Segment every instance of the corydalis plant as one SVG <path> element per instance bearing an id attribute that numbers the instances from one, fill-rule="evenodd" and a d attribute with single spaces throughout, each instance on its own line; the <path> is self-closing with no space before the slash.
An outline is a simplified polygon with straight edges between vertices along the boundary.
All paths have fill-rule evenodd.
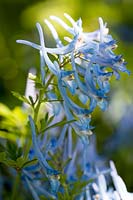
<path id="1" fill-rule="evenodd" d="M 81 19 L 75 22 L 69 15 L 65 14 L 65 17 L 69 20 L 72 25 L 72 27 L 69 26 L 59 18 L 54 16 L 49 17 L 53 20 L 56 21 L 65 29 L 71 34 L 73 38 L 64 37 L 69 43 L 65 46 L 64 46 L 57 33 L 53 25 L 46 19 L 45 22 L 49 28 L 56 43 L 56 48 L 49 48 L 45 46 L 45 42 L 42 27 L 38 22 L 36 25 L 39 33 L 40 41 L 40 45 L 28 41 L 22 40 L 17 40 L 18 43 L 22 43 L 30 46 L 38 50 L 39 50 L 41 61 L 41 76 L 42 84 L 45 85 L 46 83 L 46 71 L 49 69 L 50 77 L 54 75 L 56 78 L 58 88 L 63 101 L 64 110 L 68 120 L 75 119 L 76 114 L 76 121 L 72 125 L 77 134 L 81 135 L 89 133 L 90 128 L 89 124 L 90 120 L 90 115 L 93 111 L 97 105 L 103 110 L 106 110 L 108 102 L 107 99 L 107 93 L 109 92 L 110 88 L 109 80 L 114 74 L 118 80 L 120 71 L 129 73 L 125 66 L 125 63 L 121 56 L 115 55 L 113 51 L 117 46 L 111 35 L 108 35 L 108 30 L 103 22 L 101 18 L 99 18 L 100 29 L 94 32 L 90 33 L 84 33 L 82 27 L 82 23 Z M 57 59 L 53 61 L 49 58 L 50 53 L 52 55 L 56 55 Z"/>
<path id="2" fill-rule="evenodd" d="M 37 199 L 42 195 L 49 199 L 88 199 L 118 199 L 123 198 L 120 193 L 113 195 L 114 193 L 110 196 L 105 188 L 106 181 L 104 179 L 104 174 L 109 173 L 113 173 L 111 169 L 100 172 L 96 169 L 88 167 L 88 160 L 87 156 L 89 149 L 89 135 L 92 134 L 91 118 L 91 114 L 98 105 L 103 111 L 107 109 L 108 102 L 107 95 L 110 90 L 110 79 L 114 74 L 118 80 L 120 77 L 119 71 L 129 73 L 125 66 L 125 63 L 121 55 L 115 55 L 113 51 L 117 46 L 111 35 L 108 34 L 108 29 L 101 18 L 99 18 L 100 29 L 90 33 L 83 32 L 82 24 L 82 20 L 74 21 L 68 14 L 64 14 L 65 16 L 71 24 L 71 26 L 69 26 L 58 17 L 52 16 L 50 18 L 60 24 L 73 37 L 64 37 L 68 44 L 64 45 L 53 25 L 46 19 L 45 22 L 50 30 L 56 44 L 55 48 L 46 47 L 42 28 L 39 23 L 36 24 L 39 34 L 40 44 L 35 43 L 23 40 L 17 40 L 17 42 L 30 46 L 38 50 L 40 55 L 40 77 L 34 76 L 31 77 L 36 83 L 38 90 L 38 94 L 35 101 L 31 97 L 26 101 L 33 109 L 33 116 L 29 116 L 30 125 L 31 127 L 33 147 L 31 149 L 29 153 L 29 158 L 32 159 L 36 156 L 38 160 L 36 164 L 29 168 L 25 168 L 23 171 L 23 177 L 30 189 L 34 198 Z M 38 114 L 41 104 L 48 101 L 52 106 L 53 110 L 53 114 L 49 119 L 48 114 L 44 114 L 43 121 L 43 125 L 40 120 L 41 128 L 38 124 L 39 118 Z M 82 173 L 79 180 L 78 174 L 78 170 L 79 166 Z M 98 182 L 102 179 L 104 183 L 103 185 L 103 190 Z M 73 142 L 73 133 L 78 135 Z M 57 118 L 60 112 L 64 112 L 58 120 Z M 54 157 L 58 158 L 60 161 L 59 164 Z M 93 183 L 90 183 L 90 179 L 94 179 Z M 55 134 L 53 134 L 53 128 L 55 128 Z M 41 138 L 44 133 L 44 139 Z M 49 109 L 46 107 L 45 112 Z M 81 154 L 81 158 L 77 157 Z M 76 186 L 78 190 L 74 190 Z M 57 156 L 57 151 L 60 154 Z M 50 55 L 54 58 L 52 60 Z"/>

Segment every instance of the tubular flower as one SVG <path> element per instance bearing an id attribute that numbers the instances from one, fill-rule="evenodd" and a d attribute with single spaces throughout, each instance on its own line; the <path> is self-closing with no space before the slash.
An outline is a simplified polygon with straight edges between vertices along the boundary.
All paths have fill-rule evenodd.
<path id="1" fill-rule="evenodd" d="M 121 56 L 115 55 L 113 51 L 117 46 L 111 35 L 108 34 L 109 31 L 106 22 L 104 25 L 102 18 L 99 18 L 99 29 L 93 32 L 89 33 L 83 32 L 82 24 L 82 20 L 75 21 L 67 14 L 63 14 L 71 24 L 71 26 L 67 25 L 64 21 L 59 18 L 55 16 L 51 16 L 50 19 L 60 24 L 67 32 L 71 34 L 73 38 L 64 37 L 69 43 L 65 46 L 60 39 L 56 30 L 49 20 L 45 20 L 46 25 L 48 26 L 56 43 L 56 48 L 49 48 L 45 46 L 45 42 L 44 38 L 43 31 L 39 23 L 36 24 L 39 34 L 40 40 L 40 44 L 36 44 L 28 41 L 22 40 L 17 40 L 18 44 L 19 43 L 25 44 L 39 50 L 40 54 L 41 62 L 41 72 L 43 81 L 44 83 L 46 67 L 57 77 L 58 81 L 58 86 L 66 107 L 65 111 L 68 118 L 71 111 L 71 118 L 75 119 L 74 115 L 77 114 L 77 122 L 81 123 L 79 115 L 87 116 L 88 114 L 92 113 L 96 106 L 98 105 L 102 110 L 106 110 L 108 105 L 107 94 L 110 90 L 110 85 L 109 80 L 114 74 L 118 80 L 120 76 L 119 73 L 120 71 L 128 73 L 130 72 L 126 69 L 125 64 L 126 64 Z M 88 132 L 90 128 L 89 124 L 90 118 L 88 120 L 88 125 L 84 126 L 80 125 L 78 127 L 78 123 L 74 123 L 74 125 L 76 132 L 83 134 L 84 131 Z M 49 56 L 50 55 L 56 54 L 58 59 L 54 63 Z M 79 98 L 80 104 L 74 101 L 74 96 Z M 71 70 L 67 68 L 67 64 L 71 65 Z M 44 69 L 44 65 L 46 65 Z"/>
<path id="2" fill-rule="evenodd" d="M 23 171 L 23 177 L 33 196 L 37 200 L 43 195 L 48 199 L 58 199 L 58 193 L 65 194 L 65 186 L 61 184 L 60 178 L 62 170 L 66 176 L 65 184 L 70 185 L 70 193 L 77 181 L 87 181 L 80 194 L 78 194 L 73 198 L 76 200 L 80 200 L 84 199 L 89 200 L 93 199 L 112 200 L 131 200 L 133 195 L 128 193 L 122 180 L 118 175 L 112 162 L 111 161 L 109 169 L 102 170 L 97 167 L 94 168 L 94 163 L 100 159 L 95 150 L 95 140 L 91 147 L 90 145 L 89 137 L 92 133 L 93 128 L 90 124 L 91 120 L 91 114 L 98 105 L 104 112 L 108 106 L 108 94 L 110 90 L 110 79 L 114 74 L 117 80 L 120 78 L 120 72 L 130 73 L 126 68 L 126 64 L 121 55 L 116 55 L 113 51 L 117 46 L 111 35 L 108 34 L 109 31 L 106 22 L 104 25 L 102 18 L 99 18 L 99 29 L 90 33 L 83 32 L 82 24 L 82 20 L 74 21 L 68 14 L 64 14 L 71 26 L 67 25 L 63 20 L 55 16 L 51 16 L 50 19 L 55 21 L 61 25 L 72 37 L 71 38 L 67 37 L 63 38 L 68 42 L 65 46 L 59 37 L 59 36 L 56 30 L 50 21 L 45 20 L 45 22 L 51 32 L 56 44 L 55 48 L 46 47 L 43 31 L 41 26 L 38 22 L 36 26 L 39 33 L 40 44 L 38 44 L 24 40 L 17 40 L 17 42 L 30 46 L 38 50 L 40 55 L 40 62 L 41 82 L 43 90 L 47 84 L 47 91 L 44 95 L 44 98 L 48 100 L 51 107 L 52 118 L 51 123 L 51 129 L 45 129 L 44 133 L 45 135 L 43 139 L 36 133 L 37 130 L 34 121 L 30 115 L 29 118 L 32 135 L 32 148 L 30 149 L 29 156 L 30 160 L 37 157 L 37 162 L 30 167 L 26 167 Z M 61 128 L 54 127 L 54 132 L 52 125 L 58 121 L 58 116 L 60 116 L 60 122 L 65 118 L 68 122 L 72 120 L 72 123 L 67 123 Z M 108 184 L 105 175 L 111 175 L 114 188 L 108 188 Z M 73 140 L 73 132 L 77 134 L 80 138 Z M 78 168 L 81 168 L 82 174 L 79 180 L 78 173 Z M 68 163 L 64 166 L 58 164 L 58 158 L 61 162 Z M 59 153 L 57 161 L 53 159 L 57 152 Z M 54 84 L 49 85 L 49 80 L 53 77 L 52 82 Z M 51 55 L 54 56 L 55 60 L 51 60 Z M 123 192 L 119 185 L 119 183 L 123 187 Z M 50 112 L 48 106 L 46 111 Z M 54 161 L 54 166 L 50 163 Z M 90 178 L 94 181 L 89 182 Z M 61 101 L 57 100 L 61 97 Z"/>

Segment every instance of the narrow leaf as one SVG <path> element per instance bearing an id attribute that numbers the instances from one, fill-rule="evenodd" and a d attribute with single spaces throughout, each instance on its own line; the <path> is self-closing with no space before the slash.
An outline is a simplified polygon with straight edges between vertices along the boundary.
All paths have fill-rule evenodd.
<path id="1" fill-rule="evenodd" d="M 22 95 L 17 92 L 12 91 L 11 93 L 14 95 L 12 96 L 14 96 L 21 101 L 26 103 L 29 104 L 30 104 L 29 100 L 23 95 Z"/>
<path id="2" fill-rule="evenodd" d="M 62 126 L 66 124 L 69 124 L 76 121 L 77 120 L 69 120 L 71 121 L 63 120 L 65 121 L 58 122 L 50 126 L 45 128 L 45 129 L 42 130 L 42 132 L 44 132 L 52 128 L 59 127 L 57 126 Z"/>
<path id="3" fill-rule="evenodd" d="M 26 162 L 21 166 L 23 167 L 21 168 L 28 167 L 37 163 L 37 159 L 32 159 L 34 160 L 30 160 Z"/>

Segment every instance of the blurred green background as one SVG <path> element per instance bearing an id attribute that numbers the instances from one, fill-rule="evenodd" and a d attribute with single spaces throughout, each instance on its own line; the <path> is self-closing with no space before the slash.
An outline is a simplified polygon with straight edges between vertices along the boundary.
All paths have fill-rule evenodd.
<path id="1" fill-rule="evenodd" d="M 115 53 L 122 53 L 126 61 L 128 62 L 127 67 L 131 72 L 131 76 L 124 74 L 121 75 L 121 81 L 112 80 L 112 88 L 110 94 L 110 107 L 108 111 L 103 114 L 97 108 L 93 116 L 92 124 L 96 127 L 95 130 L 97 137 L 97 146 L 99 153 L 106 156 L 110 159 L 114 160 L 118 169 L 119 173 L 123 178 L 127 185 L 129 191 L 133 190 L 133 142 L 131 141 L 129 133 L 124 133 L 128 136 L 131 143 L 126 145 L 122 144 L 120 148 L 116 150 L 108 150 L 104 145 L 110 136 L 112 141 L 114 137 L 113 135 L 116 131 L 120 121 L 126 114 L 127 105 L 132 107 L 133 101 L 133 76 L 132 71 L 133 58 L 132 54 L 133 50 L 133 0 L 0 0 L 0 101 L 13 108 L 17 105 L 21 106 L 21 102 L 20 102 L 12 96 L 11 91 L 17 91 L 24 94 L 28 70 L 32 67 L 39 68 L 39 56 L 36 51 L 28 47 L 16 43 L 16 39 L 25 39 L 38 42 L 38 35 L 34 23 L 39 22 L 44 26 L 45 34 L 47 41 L 47 45 L 52 46 L 52 40 L 47 28 L 43 22 L 44 18 L 47 18 L 51 15 L 56 15 L 64 19 L 63 14 L 65 12 L 71 15 L 76 20 L 80 17 L 82 18 L 84 30 L 89 32 L 98 29 L 98 17 L 101 16 L 108 24 L 111 33 L 118 42 L 118 48 Z M 62 29 L 57 25 L 57 30 L 63 35 L 64 33 Z M 129 132 L 133 133 L 132 128 Z"/>

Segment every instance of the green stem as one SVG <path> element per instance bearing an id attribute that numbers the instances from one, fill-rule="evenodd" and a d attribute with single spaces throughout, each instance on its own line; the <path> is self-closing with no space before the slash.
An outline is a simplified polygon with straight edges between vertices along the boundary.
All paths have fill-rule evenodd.
<path id="1" fill-rule="evenodd" d="M 42 102 L 43 96 L 43 92 L 41 89 L 39 92 L 39 96 L 37 104 L 35 108 L 34 109 L 34 120 L 35 124 L 37 124 L 37 120 L 40 107 Z"/>
<path id="2" fill-rule="evenodd" d="M 34 119 L 35 125 L 37 122 L 37 120 L 40 107 L 41 103 L 43 102 L 44 92 L 48 87 L 51 82 L 51 81 L 54 77 L 54 75 L 52 74 L 46 84 L 44 90 L 40 90 L 39 92 L 39 96 L 37 104 L 34 110 Z"/>
<path id="3" fill-rule="evenodd" d="M 45 86 L 45 90 L 46 90 L 54 77 L 54 75 L 52 74 L 47 82 Z"/>
<path id="4" fill-rule="evenodd" d="M 40 100 L 39 100 L 34 111 L 34 121 L 36 125 L 37 120 L 40 107 L 41 103 Z"/>
<path id="5" fill-rule="evenodd" d="M 20 181 L 21 176 L 21 172 L 19 170 L 14 181 L 12 193 L 11 200 L 17 200 L 18 198 L 17 193 L 18 195 Z"/>
<path id="6" fill-rule="evenodd" d="M 70 196 L 68 190 L 68 188 L 66 184 L 64 184 L 65 194 L 65 198 L 66 200 L 70 200 Z"/>

